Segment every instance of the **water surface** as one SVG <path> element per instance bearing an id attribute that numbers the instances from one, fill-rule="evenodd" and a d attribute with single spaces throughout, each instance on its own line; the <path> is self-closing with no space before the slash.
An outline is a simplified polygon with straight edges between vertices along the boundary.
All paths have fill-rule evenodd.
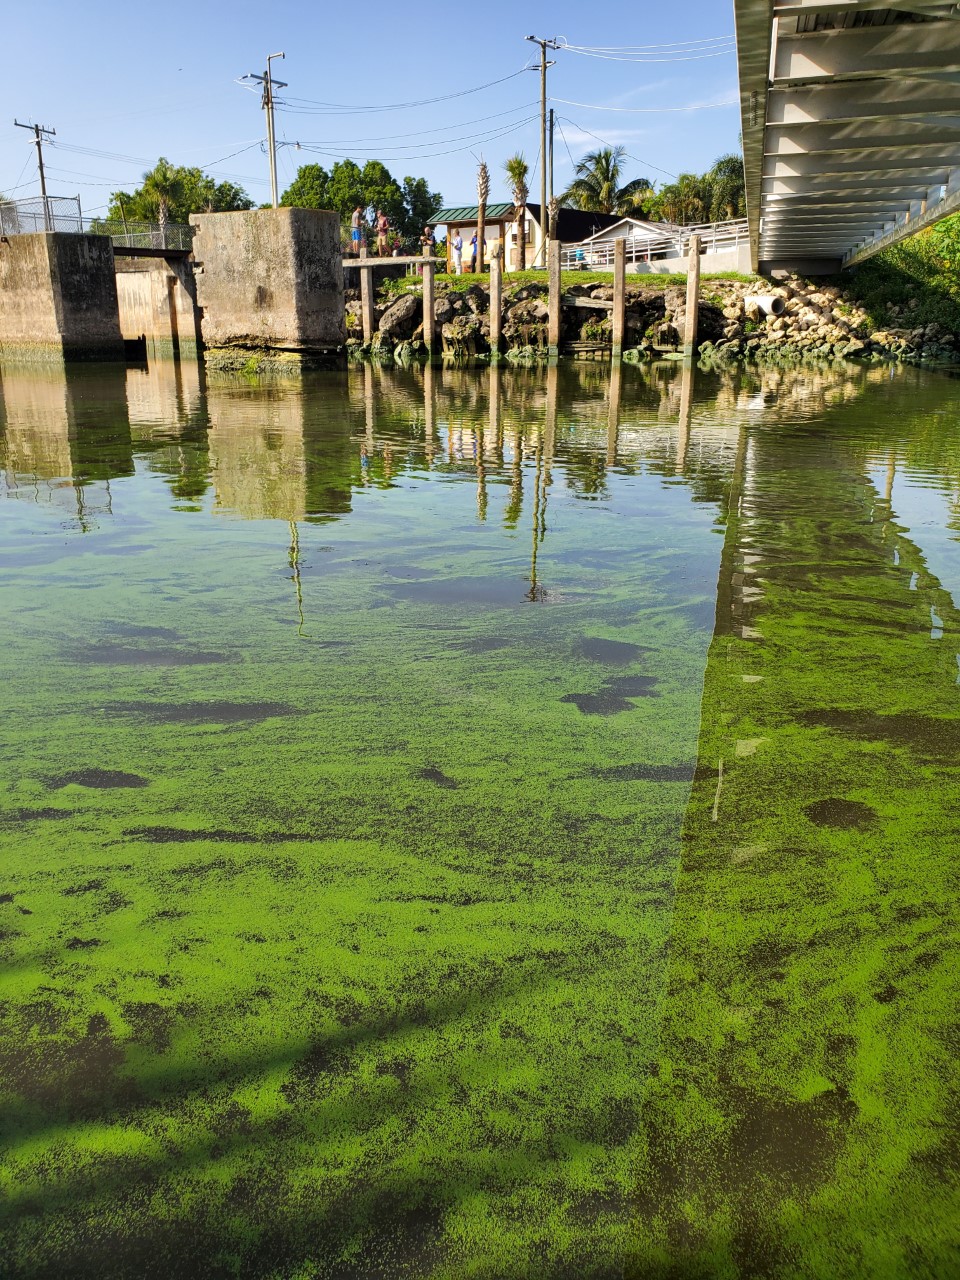
<path id="1" fill-rule="evenodd" d="M 958 846 L 958 507 L 960 384 L 938 374 L 849 367 L 685 378 L 674 368 L 390 372 L 368 368 L 278 384 L 205 379 L 193 365 L 51 374 L 3 369 L 0 668 L 3 685 L 0 899 L 0 1217 L 10 1275 L 347 1277 L 948 1276 L 956 1273 L 956 850 Z"/>

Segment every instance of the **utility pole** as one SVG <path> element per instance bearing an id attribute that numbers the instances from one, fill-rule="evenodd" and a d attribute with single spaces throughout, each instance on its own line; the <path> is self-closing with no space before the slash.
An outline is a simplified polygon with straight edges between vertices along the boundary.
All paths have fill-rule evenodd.
<path id="1" fill-rule="evenodd" d="M 550 225 L 551 237 L 556 233 L 553 226 L 554 214 L 554 193 L 553 172 L 554 166 L 553 162 L 554 150 L 554 128 L 555 122 L 554 109 L 550 107 L 549 114 L 548 160 L 548 207 L 550 211 Z"/>
<path id="2" fill-rule="evenodd" d="M 272 79 L 270 62 L 275 58 L 285 59 L 285 53 L 279 52 L 268 56 L 266 69 L 262 76 L 252 73 L 242 76 L 241 80 L 251 80 L 261 84 L 263 89 L 261 105 L 266 114 L 268 155 L 269 159 L 272 206 L 277 209 L 279 203 L 276 158 L 276 146 L 274 122 L 274 89 L 288 87 L 286 82 L 282 82 Z"/>
<path id="3" fill-rule="evenodd" d="M 547 240 L 547 181 L 546 177 L 547 165 L 547 110 L 546 106 L 547 68 L 555 64 L 553 60 L 548 61 L 546 55 L 547 48 L 555 50 L 559 48 L 557 37 L 541 38 L 532 35 L 524 37 L 526 40 L 538 44 L 541 52 L 540 68 L 541 90 L 541 141 L 540 156 L 541 196 L 540 203 L 541 249 L 544 253 Z"/>
<path id="4" fill-rule="evenodd" d="M 15 127 L 20 127 L 30 130 L 34 133 L 34 145 L 36 145 L 40 184 L 44 215 L 44 225 L 45 231 L 51 231 L 51 224 L 42 155 L 42 144 L 44 136 L 51 137 L 55 136 L 55 129 L 33 124 L 24 124 L 16 120 L 14 120 Z"/>

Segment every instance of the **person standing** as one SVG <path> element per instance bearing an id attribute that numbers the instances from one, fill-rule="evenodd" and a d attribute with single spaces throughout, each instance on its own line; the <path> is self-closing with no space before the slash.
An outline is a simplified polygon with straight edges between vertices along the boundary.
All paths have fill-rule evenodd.
<path id="1" fill-rule="evenodd" d="M 356 256 L 360 257 L 362 234 L 362 222 L 363 210 L 361 206 L 357 206 L 353 212 L 351 219 L 351 238 L 353 251 Z"/>
<path id="2" fill-rule="evenodd" d="M 476 231 L 475 231 L 470 243 L 471 243 L 471 272 L 475 274 L 477 269 L 478 237 Z"/>
<path id="3" fill-rule="evenodd" d="M 463 241 L 459 231 L 460 230 L 456 230 L 452 242 L 452 253 L 454 274 L 458 276 L 462 274 L 463 269 L 462 264 Z"/>
<path id="4" fill-rule="evenodd" d="M 382 210 L 378 210 L 376 223 L 377 233 L 378 255 L 380 257 L 388 256 L 389 252 L 388 241 L 389 225 L 389 221 L 386 215 Z"/>

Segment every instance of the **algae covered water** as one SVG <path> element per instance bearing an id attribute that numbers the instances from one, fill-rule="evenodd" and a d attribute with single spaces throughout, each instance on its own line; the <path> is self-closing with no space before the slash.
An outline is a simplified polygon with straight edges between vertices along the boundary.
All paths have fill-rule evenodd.
<path id="1" fill-rule="evenodd" d="M 0 1272 L 15 1277 L 636 1277 L 949 1277 L 959 1272 L 957 860 L 960 843 L 960 382 L 920 371 L 846 367 L 693 376 L 675 368 L 357 371 L 259 385 L 162 363 L 147 370 L 2 371 L 0 672 L 6 702 L 0 738 Z"/>

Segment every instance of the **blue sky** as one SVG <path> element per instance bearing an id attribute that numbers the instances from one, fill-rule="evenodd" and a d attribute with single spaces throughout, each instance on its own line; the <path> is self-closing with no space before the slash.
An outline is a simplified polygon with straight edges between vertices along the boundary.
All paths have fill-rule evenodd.
<path id="1" fill-rule="evenodd" d="M 56 127 L 56 145 L 45 149 L 50 194 L 80 195 L 86 212 L 103 206 L 114 188 L 131 189 L 159 155 L 241 182 L 259 204 L 270 196 L 259 96 L 234 82 L 243 73 L 263 70 L 266 54 L 284 50 L 287 60 L 273 64 L 289 105 L 278 112 L 279 166 L 281 190 L 302 163 L 317 161 L 329 168 L 340 155 L 383 159 L 394 176 L 425 176 L 450 204 L 474 200 L 476 155 L 483 154 L 492 171 L 492 199 L 507 199 L 502 160 L 520 148 L 537 171 L 539 75 L 519 70 L 539 56 L 524 34 L 564 37 L 568 45 L 611 53 L 558 52 L 547 83 L 561 122 L 554 147 L 557 191 L 571 175 L 571 160 L 604 143 L 624 143 L 630 156 L 628 177 L 644 175 L 661 182 L 680 171 L 705 169 L 717 155 L 738 147 L 739 118 L 736 99 L 736 61 L 725 45 L 700 43 L 734 33 L 731 0 L 688 0 L 683 4 L 606 4 L 593 11 L 582 3 L 506 4 L 435 6 L 266 3 L 166 0 L 157 6 L 103 1 L 93 8 L 55 0 L 41 7 L 10 5 L 4 20 L 4 44 L 17 55 L 7 60 L 0 97 L 0 191 L 13 198 L 39 194 L 33 148 L 13 118 Z M 665 57 L 663 49 L 621 54 L 622 46 L 684 45 Z M 447 97 L 444 101 L 398 109 L 389 105 Z M 539 178 L 534 171 L 531 198 L 538 199 Z"/>

